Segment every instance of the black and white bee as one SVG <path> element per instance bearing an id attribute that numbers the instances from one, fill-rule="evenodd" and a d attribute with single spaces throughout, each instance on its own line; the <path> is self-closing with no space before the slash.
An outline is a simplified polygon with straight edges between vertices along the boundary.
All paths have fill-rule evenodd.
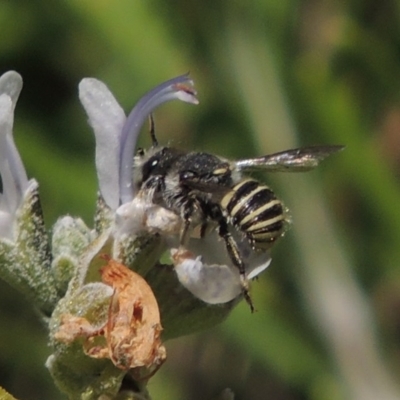
<path id="1" fill-rule="evenodd" d="M 239 270 L 243 295 L 253 312 L 254 308 L 249 294 L 246 276 L 246 267 L 241 255 L 237 241 L 232 233 L 234 229 L 245 241 L 246 239 L 254 252 L 265 252 L 283 235 L 288 224 L 288 216 L 283 204 L 269 187 L 243 174 L 244 171 L 262 169 L 270 172 L 307 171 L 316 167 L 323 159 L 341 150 L 343 146 L 333 145 L 298 148 L 255 158 L 231 161 L 212 154 L 201 152 L 189 152 L 170 147 L 159 146 L 154 131 L 154 124 L 151 117 L 151 129 L 152 147 L 147 151 L 139 149 L 134 160 L 134 180 L 135 190 L 149 202 L 171 211 L 180 218 L 179 245 L 184 248 L 194 232 L 202 238 L 211 229 L 215 229 L 223 241 L 232 264 Z"/>

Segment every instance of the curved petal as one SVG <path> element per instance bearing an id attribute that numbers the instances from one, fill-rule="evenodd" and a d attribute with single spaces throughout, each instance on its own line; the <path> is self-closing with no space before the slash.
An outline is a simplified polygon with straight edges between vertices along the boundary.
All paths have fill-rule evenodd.
<path id="1" fill-rule="evenodd" d="M 238 272 L 237 268 L 233 265 L 223 242 L 215 230 L 201 239 L 195 238 L 191 238 L 187 246 L 188 250 L 196 255 L 202 256 L 202 260 L 205 265 L 212 265 L 216 264 L 221 265 L 227 265 L 235 270 L 235 272 Z M 258 252 L 253 250 L 248 240 L 244 238 L 235 230 L 231 228 L 231 233 L 235 240 L 239 250 L 241 257 L 245 263 L 247 279 L 253 279 L 268 267 L 271 261 L 270 253 L 266 252 Z M 171 242 L 168 238 L 171 247 L 175 247 L 176 243 Z M 238 278 L 239 280 L 239 274 L 237 274 Z"/>
<path id="2" fill-rule="evenodd" d="M 121 132 L 126 120 L 125 113 L 105 84 L 100 81 L 93 78 L 84 78 L 79 85 L 79 98 L 88 116 L 89 122 L 94 131 L 96 142 L 96 167 L 99 183 L 100 191 L 106 203 L 110 208 L 115 210 L 119 204 L 119 191 L 120 146 Z"/>
<path id="3" fill-rule="evenodd" d="M 120 194 L 121 204 L 131 201 L 135 195 L 132 180 L 133 154 L 140 131 L 146 119 L 153 110 L 160 105 L 168 101 L 176 99 L 193 104 L 198 104 L 196 93 L 192 87 L 193 83 L 186 74 L 165 82 L 153 89 L 142 97 L 130 113 L 123 128 L 121 140 L 121 154 L 120 177 Z"/>
<path id="4" fill-rule="evenodd" d="M 14 109 L 20 93 L 22 89 L 23 83 L 21 75 L 14 71 L 9 71 L 0 76 L 0 94 L 7 94 L 11 98 L 13 106 L 13 111 Z"/>
<path id="5" fill-rule="evenodd" d="M 211 304 L 220 304 L 228 302 L 240 295 L 241 291 L 241 286 L 238 272 L 226 265 L 214 264 L 205 264 L 200 256 L 196 256 L 188 251 L 179 250 L 175 249 L 171 249 L 171 255 L 174 262 L 176 272 L 179 280 L 183 286 L 187 289 L 195 296 L 205 302 Z"/>
<path id="6" fill-rule="evenodd" d="M 15 182 L 16 188 L 21 197 L 27 186 L 28 181 L 25 169 L 14 142 L 12 134 L 12 130 L 14 117 L 14 110 L 23 85 L 22 77 L 16 71 L 9 71 L 0 76 L 0 95 L 3 94 L 8 96 L 11 101 L 11 112 L 7 117 L 7 124 L 9 128 L 7 132 L 3 131 L 2 132 L 6 137 L 6 142 L 3 142 L 3 148 L 7 153 L 7 157 L 11 174 Z M 2 157 L 4 157 L 3 153 Z"/>
<path id="7" fill-rule="evenodd" d="M 216 232 L 214 232 L 201 239 L 196 239 L 192 238 L 189 242 L 186 249 L 181 248 L 177 250 L 174 247 L 178 244 L 176 240 L 167 240 L 171 246 L 171 257 L 173 261 L 178 278 L 182 285 L 194 295 L 206 303 L 213 304 L 225 303 L 231 301 L 242 293 L 242 287 L 238 269 L 233 264 L 224 248 L 224 244 L 219 240 Z M 241 256 L 246 266 L 246 278 L 249 280 L 254 278 L 269 266 L 271 259 L 268 253 L 264 252 L 260 253 L 253 250 L 247 240 L 242 238 L 235 232 L 232 232 L 238 245 Z"/>
<path id="8" fill-rule="evenodd" d="M 19 196 L 22 197 L 24 193 L 28 186 L 28 180 L 25 168 L 23 164 L 19 153 L 15 145 L 11 132 L 6 138 L 9 167 L 14 180 L 15 185 Z"/>
<path id="9" fill-rule="evenodd" d="M 11 214 L 14 212 L 19 202 L 18 193 L 10 166 L 9 159 L 8 137 L 11 136 L 13 114 L 12 109 L 13 107 L 11 98 L 6 94 L 2 94 L 0 97 L 0 172 L 3 188 L 3 193 L 0 205 L 0 209 Z"/>

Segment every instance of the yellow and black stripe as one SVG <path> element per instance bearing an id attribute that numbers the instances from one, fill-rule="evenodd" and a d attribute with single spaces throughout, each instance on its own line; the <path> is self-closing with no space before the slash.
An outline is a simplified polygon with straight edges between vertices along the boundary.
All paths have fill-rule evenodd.
<path id="1" fill-rule="evenodd" d="M 222 199 L 220 203 L 222 207 L 228 215 L 231 223 L 241 231 L 245 233 L 254 248 L 265 249 L 270 247 L 272 243 L 282 235 L 284 231 L 285 223 L 284 207 L 280 201 L 276 197 L 272 190 L 253 179 L 245 179 L 233 187 Z"/>

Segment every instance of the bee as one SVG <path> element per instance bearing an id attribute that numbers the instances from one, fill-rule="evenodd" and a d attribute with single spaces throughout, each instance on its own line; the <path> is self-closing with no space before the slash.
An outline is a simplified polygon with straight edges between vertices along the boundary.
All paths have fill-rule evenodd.
<path id="1" fill-rule="evenodd" d="M 232 233 L 232 229 L 237 231 L 250 245 L 253 251 L 267 251 L 284 234 L 288 221 L 287 213 L 282 202 L 268 186 L 242 173 L 251 170 L 263 170 L 271 172 L 300 171 L 307 171 L 314 168 L 324 159 L 332 154 L 342 150 L 344 146 L 334 145 L 306 147 L 288 150 L 255 158 L 232 161 L 215 155 L 203 152 L 188 152 L 172 147 L 159 146 L 155 134 L 153 120 L 150 116 L 150 133 L 152 140 L 152 147 L 146 152 L 142 149 L 138 150 L 134 162 L 134 182 L 137 191 L 145 195 L 148 202 L 163 207 L 175 213 L 182 220 L 179 237 L 179 242 L 182 249 L 186 246 L 195 229 L 200 228 L 199 236 L 203 237 L 210 228 L 216 229 L 223 241 L 230 259 L 239 272 L 241 281 L 243 295 L 253 312 L 254 310 L 246 278 L 246 267 L 242 259 L 237 241 Z"/>

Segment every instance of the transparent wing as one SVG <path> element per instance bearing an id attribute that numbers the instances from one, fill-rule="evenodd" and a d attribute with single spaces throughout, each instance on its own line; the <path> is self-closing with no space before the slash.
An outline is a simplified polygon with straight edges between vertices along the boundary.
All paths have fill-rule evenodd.
<path id="1" fill-rule="evenodd" d="M 299 172 L 311 170 L 317 166 L 323 160 L 332 154 L 342 150 L 345 146 L 337 145 L 329 145 L 325 146 L 316 146 L 306 147 L 288 150 L 256 158 L 239 160 L 232 163 L 235 170 L 262 169 L 274 172 Z"/>

